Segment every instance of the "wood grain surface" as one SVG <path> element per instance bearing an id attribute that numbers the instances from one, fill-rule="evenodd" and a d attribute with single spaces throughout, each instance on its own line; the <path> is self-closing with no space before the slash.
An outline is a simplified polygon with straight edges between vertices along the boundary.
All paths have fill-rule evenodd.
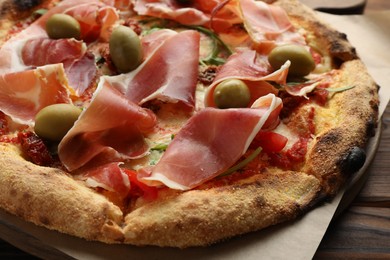
<path id="1" fill-rule="evenodd" d="M 347 209 L 341 214 L 333 220 L 320 245 L 313 259 L 390 259 L 390 105 L 388 105 L 382 119 L 382 134 L 379 147 L 376 155 L 369 169 L 369 176 L 367 181 L 358 195 Z M 23 251 L 0 239 L 0 259 L 39 259 L 34 256 Z M 365 12 L 370 12 L 378 10 L 390 9 L 390 0 L 367 0 Z M 326 1 L 336 3 L 341 1 Z"/>

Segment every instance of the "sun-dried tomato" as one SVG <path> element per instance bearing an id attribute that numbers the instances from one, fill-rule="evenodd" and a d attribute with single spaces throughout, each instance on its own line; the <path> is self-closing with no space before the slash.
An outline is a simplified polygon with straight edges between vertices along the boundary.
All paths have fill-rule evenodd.
<path id="1" fill-rule="evenodd" d="M 8 123 L 4 113 L 0 112 L 0 136 L 3 135 L 7 134 L 9 132 Z"/>
<path id="2" fill-rule="evenodd" d="M 22 151 L 24 154 L 26 156 L 34 163 L 41 166 L 49 166 L 53 164 L 54 160 L 49 151 L 47 147 L 41 138 L 38 137 L 35 133 L 31 132 L 21 132 L 17 135 L 21 145 Z"/>
<path id="3" fill-rule="evenodd" d="M 198 79 L 200 82 L 206 85 L 210 85 L 213 81 L 215 79 L 217 71 L 218 71 L 218 67 L 216 66 L 210 66 L 208 67 L 202 71 L 199 72 Z"/>

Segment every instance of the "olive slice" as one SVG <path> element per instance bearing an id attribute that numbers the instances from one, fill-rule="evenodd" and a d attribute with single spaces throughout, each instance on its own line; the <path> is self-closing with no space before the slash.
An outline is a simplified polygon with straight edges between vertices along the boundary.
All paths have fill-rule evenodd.
<path id="1" fill-rule="evenodd" d="M 250 91 L 246 84 L 242 81 L 238 79 L 228 79 L 218 84 L 214 91 L 213 96 L 215 104 L 219 108 L 243 108 L 248 106 L 250 101 L 251 96 L 250 95 Z"/>
<path id="2" fill-rule="evenodd" d="M 35 123 L 34 130 L 37 135 L 45 139 L 53 141 L 60 141 L 66 134 L 74 124 L 74 123 L 78 118 L 81 112 L 81 109 L 73 105 L 69 104 L 54 104 L 43 108 L 37 114 L 35 118 Z"/>
<path id="3" fill-rule="evenodd" d="M 49 37 L 52 39 L 71 38 L 80 39 L 81 31 L 79 22 L 76 19 L 69 15 L 65 14 L 54 14 L 47 20 L 46 25 L 46 31 Z"/>
<path id="4" fill-rule="evenodd" d="M 140 40 L 138 36 L 131 28 L 124 26 L 119 26 L 115 28 L 110 37 L 109 44 L 110 55 L 113 62 L 115 66 L 120 72 L 125 73 L 131 71 L 137 67 L 141 63 L 142 59 L 142 51 L 141 44 Z"/>

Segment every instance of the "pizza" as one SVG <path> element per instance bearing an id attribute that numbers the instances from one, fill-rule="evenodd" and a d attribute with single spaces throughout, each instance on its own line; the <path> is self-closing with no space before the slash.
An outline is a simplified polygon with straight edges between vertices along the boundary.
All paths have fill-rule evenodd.
<path id="1" fill-rule="evenodd" d="M 344 34 L 337 31 L 318 19 L 314 11 L 294 0 L 259 1 L 247 0 L 162 0 L 100 0 L 44 0 L 40 1 L 2 1 L 0 35 L 0 208 L 36 225 L 88 240 L 141 246 L 150 245 L 181 248 L 208 245 L 295 219 L 335 196 L 365 161 L 365 145 L 375 132 L 378 118 L 378 88 Z"/>

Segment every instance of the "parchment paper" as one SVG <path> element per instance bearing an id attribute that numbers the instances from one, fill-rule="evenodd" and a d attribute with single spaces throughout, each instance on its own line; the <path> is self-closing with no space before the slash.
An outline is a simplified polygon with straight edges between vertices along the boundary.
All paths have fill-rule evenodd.
<path id="1" fill-rule="evenodd" d="M 36 244 L 37 249 L 42 245 L 56 249 L 71 257 L 81 259 L 214 259 L 311 259 L 328 227 L 344 194 L 343 190 L 332 202 L 322 205 L 295 221 L 238 237 L 232 239 L 207 248 L 192 248 L 183 250 L 168 248 L 146 247 L 141 248 L 125 245 L 107 245 L 97 242 L 89 242 L 32 225 L 0 210 L 0 224 L 18 232 L 22 232 L 23 236 L 28 236 L 30 243 Z M 381 99 L 380 112 L 382 114 L 390 97 L 390 53 L 388 49 L 390 45 L 390 11 L 375 13 L 363 16 L 337 16 L 325 14 L 319 14 L 321 18 L 337 29 L 347 34 L 348 38 L 357 49 L 358 53 L 366 64 L 377 83 L 381 86 L 380 95 Z M 379 136 L 377 135 L 370 143 L 368 150 L 369 157 L 365 166 L 357 173 L 355 183 L 362 178 L 369 163 L 374 155 Z M 353 184 L 346 192 L 346 196 L 355 188 Z"/>

